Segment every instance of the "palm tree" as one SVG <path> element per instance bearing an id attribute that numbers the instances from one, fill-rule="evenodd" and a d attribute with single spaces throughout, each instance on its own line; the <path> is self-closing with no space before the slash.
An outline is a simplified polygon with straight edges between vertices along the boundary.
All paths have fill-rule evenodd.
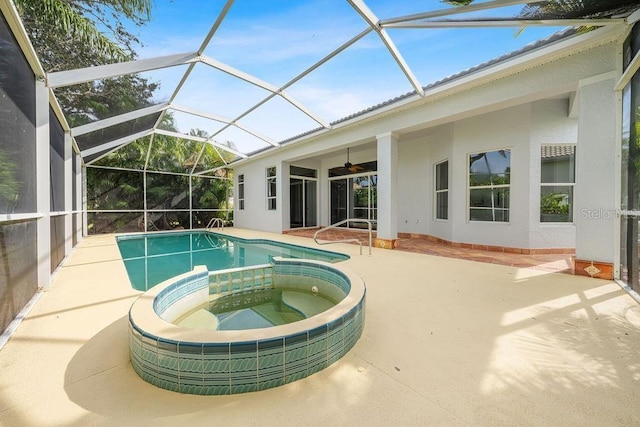
<path id="1" fill-rule="evenodd" d="M 141 25 L 150 18 L 152 0 L 15 0 L 16 6 L 27 29 L 43 28 L 58 35 L 63 34 L 69 35 L 71 39 L 81 45 L 86 46 L 105 57 L 120 61 L 125 60 L 133 54 L 132 43 L 138 40 L 124 28 L 120 16 L 132 21 L 137 25 Z M 112 34 L 113 40 L 99 30 L 95 22 L 98 22 Z M 115 17 L 115 21 L 110 20 Z"/>
<path id="2" fill-rule="evenodd" d="M 82 68 L 136 59 L 134 46 L 140 42 L 127 28 L 127 24 L 142 25 L 150 19 L 151 0 L 15 0 L 17 8 L 33 46 L 44 69 L 48 73 Z M 73 127 L 149 105 L 158 84 L 146 80 L 138 75 L 126 75 L 116 78 L 58 88 L 54 90 L 69 125 Z"/>

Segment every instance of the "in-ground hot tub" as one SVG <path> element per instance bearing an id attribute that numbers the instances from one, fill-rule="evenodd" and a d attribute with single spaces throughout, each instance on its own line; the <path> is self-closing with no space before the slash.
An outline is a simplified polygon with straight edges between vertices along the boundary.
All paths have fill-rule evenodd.
<path id="1" fill-rule="evenodd" d="M 275 258 L 273 264 L 237 269 L 224 270 L 210 273 L 203 267 L 168 280 L 146 292 L 135 301 L 129 312 L 130 356 L 134 370 L 146 381 L 159 387 L 183 393 L 207 395 L 221 395 L 256 391 L 278 386 L 303 378 L 321 370 L 338 360 L 354 346 L 361 334 L 364 326 L 365 286 L 360 277 L 336 265 L 318 261 Z M 202 329 L 182 326 L 173 323 L 187 312 L 217 296 L 270 288 L 279 286 L 315 288 L 316 292 L 343 292 L 346 296 L 332 308 L 311 317 L 292 323 L 259 329 L 225 330 Z"/>

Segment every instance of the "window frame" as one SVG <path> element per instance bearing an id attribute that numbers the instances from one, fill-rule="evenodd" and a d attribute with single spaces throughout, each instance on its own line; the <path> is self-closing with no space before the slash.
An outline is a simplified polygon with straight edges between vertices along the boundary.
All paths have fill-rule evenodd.
<path id="1" fill-rule="evenodd" d="M 576 164 L 577 156 L 576 158 L 577 144 L 575 143 L 549 143 L 540 145 L 540 176 L 539 181 L 540 189 L 539 200 L 540 206 L 538 218 L 538 222 L 543 225 L 569 225 L 575 223 L 574 207 L 575 203 L 574 204 L 576 181 Z M 573 147 L 573 169 L 572 174 L 573 178 L 573 182 L 543 182 L 542 169 L 542 151 L 544 147 L 569 147 Z M 571 187 L 571 198 L 569 206 L 569 221 L 543 221 L 542 216 L 542 204 L 543 188 L 546 187 Z"/>
<path id="2" fill-rule="evenodd" d="M 245 187 L 244 174 L 239 174 L 238 177 L 238 209 L 240 210 L 244 210 L 245 208 L 245 199 L 244 195 Z"/>
<path id="3" fill-rule="evenodd" d="M 433 217 L 435 221 L 449 221 L 449 162 L 448 158 L 443 160 L 434 164 L 434 177 L 433 182 L 434 194 Z M 446 188 L 442 188 L 438 189 L 438 179 L 439 175 L 438 170 L 445 162 L 447 165 L 447 177 Z M 439 218 L 439 213 L 438 196 L 445 193 L 447 202 L 446 205 L 446 218 Z"/>
<path id="4" fill-rule="evenodd" d="M 467 223 L 503 224 L 507 225 L 511 223 L 511 178 L 512 174 L 511 170 L 513 149 L 509 146 L 504 148 L 493 148 L 485 151 L 481 150 L 476 150 L 467 153 L 466 158 L 467 166 L 467 207 Z M 509 152 L 509 174 L 509 184 L 499 184 L 479 185 L 471 186 L 471 165 L 470 161 L 472 155 L 482 153 L 486 154 L 500 151 Z M 503 189 L 508 189 L 508 203 L 506 208 L 496 208 L 502 211 L 506 211 L 508 219 L 506 221 L 500 220 L 493 220 L 473 219 L 471 213 L 472 209 L 480 210 L 487 209 L 497 210 L 495 208 L 471 207 L 471 194 L 472 190 L 484 190 L 488 189 L 492 191 Z M 494 174 L 499 176 L 500 174 Z"/>
<path id="5" fill-rule="evenodd" d="M 277 210 L 277 170 L 276 166 L 272 166 L 265 169 L 266 195 L 266 209 L 271 211 L 272 210 Z M 271 170 L 274 172 L 270 175 Z"/>

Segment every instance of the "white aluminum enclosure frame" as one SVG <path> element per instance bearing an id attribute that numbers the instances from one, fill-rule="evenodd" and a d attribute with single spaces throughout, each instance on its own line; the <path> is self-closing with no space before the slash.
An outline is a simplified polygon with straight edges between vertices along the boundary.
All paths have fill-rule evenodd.
<path id="1" fill-rule="evenodd" d="M 379 19 L 368 6 L 365 0 L 346 0 L 355 12 L 359 14 L 366 25 L 365 29 L 283 85 L 279 87 L 203 54 L 232 8 L 235 0 L 227 0 L 198 49 L 192 52 L 181 53 L 159 57 L 73 70 L 50 73 L 45 77 L 49 88 L 59 87 L 113 77 L 170 67 L 187 66 L 178 84 L 167 102 L 89 125 L 80 126 L 72 130 L 72 135 L 77 136 L 160 111 L 160 117 L 151 129 L 151 133 L 157 133 L 164 114 L 172 110 L 222 123 L 223 127 L 210 136 L 211 142 L 231 126 L 263 142 L 266 149 L 278 148 L 280 144 L 277 140 L 259 129 L 251 129 L 241 123 L 242 118 L 263 107 L 271 99 L 279 97 L 315 122 L 324 130 L 332 130 L 332 124 L 292 97 L 286 90 L 370 33 L 375 32 L 417 95 L 421 97 L 425 96 L 424 88 L 387 31 L 389 29 L 468 28 L 512 27 L 535 26 L 578 26 L 582 25 L 615 26 L 625 22 L 624 18 L 586 19 L 557 19 L 547 20 L 525 19 L 460 19 L 450 18 L 474 12 L 486 11 L 531 3 L 526 0 L 496 0 L 456 7 L 448 7 L 437 10 L 384 19 Z M 189 78 L 197 63 L 203 64 L 267 91 L 269 95 L 235 117 L 230 118 L 213 111 L 198 111 L 187 105 L 175 105 L 174 101 Z M 101 145 L 83 151 L 83 155 L 111 152 L 133 140 L 122 138 L 117 141 L 106 141 Z M 253 152 L 240 151 L 233 153 L 242 158 L 252 155 Z M 224 145 L 214 143 L 218 149 L 230 151 Z M 636 20 L 638 12 L 626 19 Z M 255 153 L 265 151 L 259 148 Z"/>

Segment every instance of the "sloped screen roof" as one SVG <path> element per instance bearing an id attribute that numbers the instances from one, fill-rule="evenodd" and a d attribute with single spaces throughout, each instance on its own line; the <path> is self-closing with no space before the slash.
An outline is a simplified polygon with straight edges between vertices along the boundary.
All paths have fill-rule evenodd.
<path id="1" fill-rule="evenodd" d="M 142 47 L 137 61 L 82 69 L 53 72 L 48 75 L 49 85 L 54 88 L 98 81 L 132 73 L 161 83 L 154 95 L 157 103 L 141 113 L 134 110 L 91 125 L 93 130 L 71 129 L 85 162 L 98 162 L 112 153 L 152 134 L 189 142 L 189 148 L 198 159 L 203 159 L 203 143 L 210 147 L 205 154 L 215 165 L 224 165 L 320 129 L 330 129 L 334 124 L 357 117 L 358 113 L 395 102 L 400 94 L 422 95 L 436 82 L 454 79 L 477 66 L 511 58 L 507 52 L 536 48 L 531 43 L 565 28 L 624 24 L 624 19 L 639 7 L 635 1 L 584 0 L 580 5 L 562 9 L 556 1 L 531 3 L 515 0 L 474 1 L 465 6 L 454 6 L 439 2 L 363 0 L 336 0 L 260 3 L 232 0 L 201 2 L 196 9 L 179 2 L 160 2 L 152 13 L 152 19 L 141 31 Z M 167 165 L 200 174 L 209 169 L 205 164 Z M 575 29 L 561 33 L 561 37 L 575 36 Z M 515 36 L 525 25 L 527 30 Z M 149 151 L 154 143 L 145 143 Z"/>

